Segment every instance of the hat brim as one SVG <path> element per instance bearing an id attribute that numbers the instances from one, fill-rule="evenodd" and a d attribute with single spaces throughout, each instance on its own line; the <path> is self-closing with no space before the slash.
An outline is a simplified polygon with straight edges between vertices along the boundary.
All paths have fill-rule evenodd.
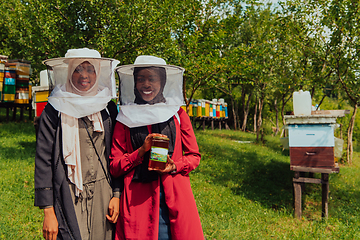
<path id="1" fill-rule="evenodd" d="M 84 60 L 88 59 L 92 59 L 102 61 L 118 61 L 118 60 L 110 58 L 102 58 L 104 57 L 99 58 L 83 57 L 70 57 L 64 58 L 66 57 L 63 57 L 59 58 L 55 58 L 49 59 L 42 61 L 42 63 L 48 66 L 54 67 L 55 66 L 63 65 L 64 64 L 68 64 L 69 60 L 74 59 L 84 59 Z"/>
<path id="2" fill-rule="evenodd" d="M 123 74 L 132 75 L 135 67 L 161 67 L 165 68 L 168 74 L 173 74 L 182 73 L 186 70 L 183 68 L 178 66 L 172 65 L 151 64 L 150 64 L 131 64 L 127 65 L 123 65 L 115 68 L 115 72 L 116 71 Z"/>

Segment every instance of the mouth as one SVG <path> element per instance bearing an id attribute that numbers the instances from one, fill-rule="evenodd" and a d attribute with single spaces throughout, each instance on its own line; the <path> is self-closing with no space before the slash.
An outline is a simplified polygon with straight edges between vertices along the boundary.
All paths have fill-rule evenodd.
<path id="1" fill-rule="evenodd" d="M 83 86 L 88 86 L 90 83 L 91 82 L 86 80 L 84 81 L 80 81 L 80 85 Z"/>
<path id="2" fill-rule="evenodd" d="M 141 92 L 145 95 L 150 95 L 154 92 L 151 90 L 152 91 L 146 90 L 148 91 L 143 91 Z"/>

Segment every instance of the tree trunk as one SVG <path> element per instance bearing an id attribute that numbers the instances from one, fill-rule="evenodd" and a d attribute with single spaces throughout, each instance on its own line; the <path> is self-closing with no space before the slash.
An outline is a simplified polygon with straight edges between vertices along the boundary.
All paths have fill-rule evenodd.
<path id="1" fill-rule="evenodd" d="M 274 133 L 275 137 L 279 131 L 279 119 L 278 115 L 279 111 L 278 108 L 277 99 L 275 99 L 274 104 L 275 111 L 276 115 L 276 127 L 275 134 Z"/>
<path id="2" fill-rule="evenodd" d="M 285 107 L 286 103 L 290 100 L 292 96 L 290 95 L 286 100 L 286 98 L 285 94 L 282 98 L 282 101 L 281 114 L 283 126 L 285 126 L 285 116 L 284 118 L 285 113 L 284 110 L 285 112 Z M 282 131 L 283 132 L 279 135 L 282 136 L 286 137 L 286 132 L 284 128 L 283 127 Z"/>
<path id="3" fill-rule="evenodd" d="M 247 115 L 245 114 L 246 104 L 245 105 L 246 101 L 246 93 L 245 86 L 242 86 L 241 98 L 241 102 L 239 103 L 239 107 L 241 104 L 242 108 L 242 112 L 243 116 L 242 115 L 243 120 L 242 118 L 243 121 L 242 126 L 239 121 L 239 125 L 239 129 L 241 125 L 241 130 L 244 131 L 243 129 L 244 123 L 245 122 L 247 121 Z"/>
<path id="4" fill-rule="evenodd" d="M 183 87 L 182 91 L 184 100 L 186 104 L 186 111 L 189 115 L 189 106 L 191 99 L 187 99 L 186 94 L 186 78 L 184 75 L 183 80 Z"/>
<path id="5" fill-rule="evenodd" d="M 261 132 L 262 126 L 262 112 L 264 100 L 263 98 L 259 98 L 258 104 L 258 108 L 259 114 L 258 112 L 257 128 L 257 133 L 256 131 L 257 137 L 257 142 L 259 139 L 259 135 L 261 134 L 261 139 L 262 142 L 264 138 L 263 136 L 263 132 L 262 135 Z"/>
<path id="6" fill-rule="evenodd" d="M 256 96 L 255 102 L 254 117 L 254 133 L 257 132 L 257 116 L 258 104 L 258 100 Z"/>
<path id="7" fill-rule="evenodd" d="M 354 106 L 354 109 L 353 114 L 350 120 L 348 130 L 347 150 L 347 161 L 349 164 L 353 164 L 352 163 L 353 148 L 352 139 L 355 122 L 355 120 L 358 104 L 357 106 L 357 102 Z"/>
<path id="8" fill-rule="evenodd" d="M 233 116 L 234 126 L 234 130 L 237 130 L 237 115 L 235 111 L 235 100 L 231 97 L 232 110 Z"/>
<path id="9" fill-rule="evenodd" d="M 245 105 L 245 98 L 244 101 L 243 116 L 244 114 L 243 122 L 241 130 L 245 132 L 246 128 L 248 115 L 249 113 L 249 109 L 252 93 L 251 91 L 248 96 L 248 99 L 246 103 L 246 108 Z"/>

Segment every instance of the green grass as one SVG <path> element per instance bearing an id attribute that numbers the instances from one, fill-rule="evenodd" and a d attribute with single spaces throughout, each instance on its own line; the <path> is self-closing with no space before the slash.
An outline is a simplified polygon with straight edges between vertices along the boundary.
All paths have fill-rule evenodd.
<path id="1" fill-rule="evenodd" d="M 321 186 L 314 184 L 306 184 L 306 193 L 303 197 L 303 218 L 299 221 L 293 217 L 293 190 L 292 181 L 293 173 L 289 168 L 289 156 L 288 151 L 283 151 L 278 138 L 267 137 L 264 145 L 255 144 L 255 135 L 248 133 L 223 130 L 205 131 L 195 131 L 202 156 L 200 166 L 190 174 L 193 191 L 198 207 L 204 232 L 208 240 L 233 239 L 360 239 L 360 192 L 359 153 L 355 152 L 352 166 L 340 166 L 340 174 L 330 174 L 330 188 L 329 217 L 326 221 L 321 218 Z M 42 239 L 42 211 L 33 206 L 34 194 L 34 179 L 35 131 L 32 122 L 5 123 L 0 115 L 0 239 Z M 236 141 L 251 141 L 242 143 Z"/>
<path id="2" fill-rule="evenodd" d="M 33 206 L 34 196 L 34 172 L 35 140 L 35 132 L 33 124 L 29 122 L 27 123 L 24 122 L 20 123 L 0 123 L 0 239 L 39 239 L 41 231 L 40 227 L 42 215 L 39 210 Z"/>
<path id="3" fill-rule="evenodd" d="M 330 189 L 329 218 L 325 222 L 321 217 L 321 185 L 311 184 L 306 184 L 306 195 L 303 195 L 303 213 L 301 222 L 293 218 L 293 190 L 292 181 L 293 173 L 290 169 L 288 151 L 282 151 L 279 139 L 268 137 L 265 145 L 258 145 L 254 143 L 256 138 L 253 134 L 239 132 L 214 130 L 216 131 L 197 131 L 196 134 L 202 156 L 201 164 L 191 175 L 193 191 L 196 199 L 204 231 L 208 239 L 358 239 L 360 235 L 360 220 L 359 216 L 360 204 L 359 187 L 358 152 L 355 156 L 353 166 L 342 166 L 339 174 L 330 174 Z M 240 143 L 235 141 L 250 141 L 253 143 Z"/>

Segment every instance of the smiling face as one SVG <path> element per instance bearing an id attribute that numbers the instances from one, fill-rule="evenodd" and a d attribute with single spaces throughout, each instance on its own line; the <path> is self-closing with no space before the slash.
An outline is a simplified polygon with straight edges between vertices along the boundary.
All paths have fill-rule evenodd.
<path id="1" fill-rule="evenodd" d="M 161 88 L 161 79 L 157 71 L 153 70 L 155 69 L 145 68 L 147 69 L 140 70 L 137 75 L 136 82 L 136 86 L 135 86 L 138 91 L 143 99 L 144 100 L 148 102 L 152 100 L 156 97 L 159 92 Z"/>
<path id="2" fill-rule="evenodd" d="M 75 87 L 79 90 L 82 91 L 87 91 L 92 88 L 96 81 L 96 72 L 94 66 L 89 63 L 89 62 L 86 61 L 77 66 L 72 75 L 72 82 Z"/>

